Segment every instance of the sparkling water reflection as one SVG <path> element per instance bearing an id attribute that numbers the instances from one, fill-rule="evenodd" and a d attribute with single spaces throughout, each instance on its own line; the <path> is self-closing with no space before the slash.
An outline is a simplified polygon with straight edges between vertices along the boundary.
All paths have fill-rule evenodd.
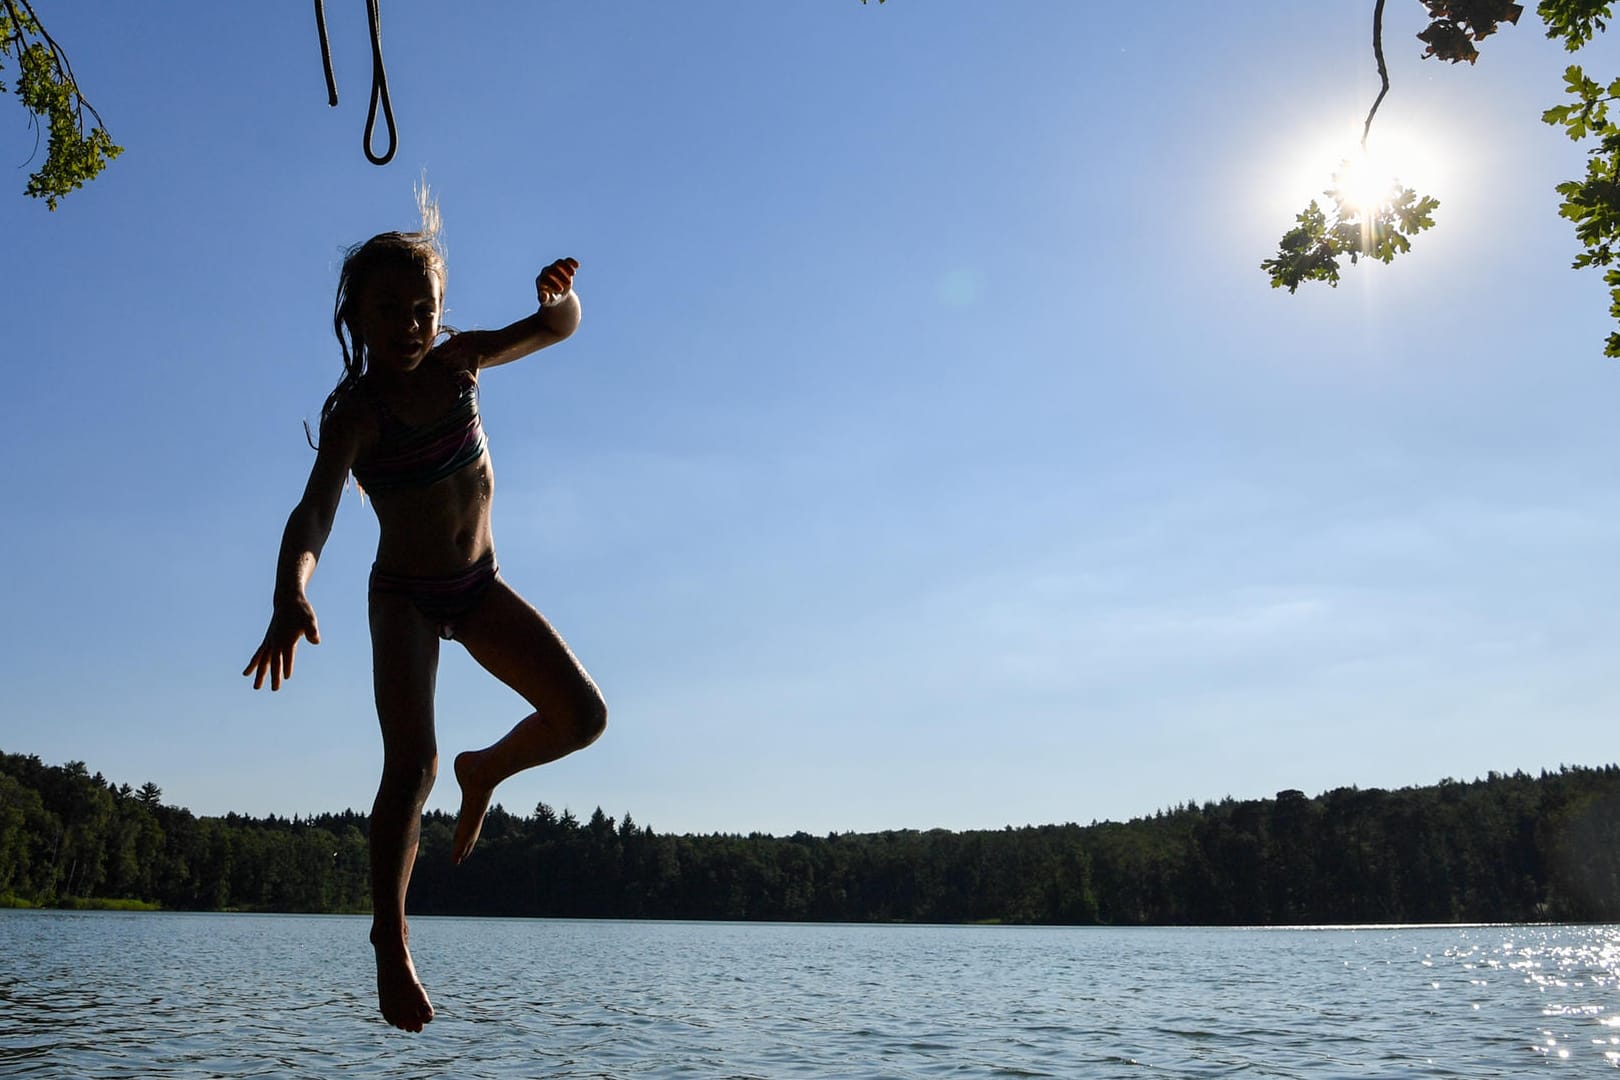
<path id="1" fill-rule="evenodd" d="M 1620 1067 L 1620 928 L 1563 926 L 1245 929 L 1106 929 L 783 925 L 423 919 L 413 924 L 418 962 L 440 1014 L 422 1037 L 396 1034 L 375 1017 L 364 920 L 338 917 L 0 912 L 0 1076 L 39 1077 L 618 1077 L 1099 1077 L 1180 1076 L 1364 1077 L 1394 1075 L 1477 1077 L 1561 1066 L 1583 1072 Z"/>

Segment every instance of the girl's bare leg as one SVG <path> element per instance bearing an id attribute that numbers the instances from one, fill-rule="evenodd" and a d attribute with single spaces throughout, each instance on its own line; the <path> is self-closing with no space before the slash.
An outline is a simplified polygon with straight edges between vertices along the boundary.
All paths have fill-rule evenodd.
<path id="1" fill-rule="evenodd" d="M 495 787 L 517 772 L 556 760 L 595 741 L 606 727 L 606 705 L 594 682 L 547 620 L 498 577 L 473 613 L 458 624 L 456 636 L 480 665 L 523 696 L 534 710 L 491 747 L 458 754 L 453 767 L 463 796 L 451 855 L 459 864 L 473 849 Z"/>
<path id="2" fill-rule="evenodd" d="M 370 605 L 375 697 L 384 743 L 383 773 L 371 815 L 370 849 L 373 913 L 371 941 L 375 949 L 380 1010 L 389 1023 L 404 1030 L 419 1031 L 434 1017 L 432 1005 L 415 972 L 408 944 L 405 898 L 418 847 L 421 813 L 436 776 L 437 760 L 433 705 L 440 640 L 429 622 L 402 596 L 372 595 Z"/>

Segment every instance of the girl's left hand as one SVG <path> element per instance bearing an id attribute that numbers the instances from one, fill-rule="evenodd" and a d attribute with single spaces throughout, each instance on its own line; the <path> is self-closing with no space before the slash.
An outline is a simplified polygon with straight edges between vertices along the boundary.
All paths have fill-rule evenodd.
<path id="1" fill-rule="evenodd" d="M 536 278 L 537 297 L 541 307 L 552 306 L 566 296 L 572 287 L 572 279 L 579 266 L 578 261 L 572 258 L 562 258 L 548 265 Z"/>

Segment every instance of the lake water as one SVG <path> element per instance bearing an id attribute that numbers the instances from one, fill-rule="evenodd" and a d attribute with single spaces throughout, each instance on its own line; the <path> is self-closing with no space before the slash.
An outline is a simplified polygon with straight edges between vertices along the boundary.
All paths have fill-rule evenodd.
<path id="1" fill-rule="evenodd" d="M 1620 1066 L 1620 927 L 1567 926 L 1311 929 L 1126 929 L 593 922 L 423 918 L 413 921 L 414 952 L 439 1016 L 421 1036 L 393 1032 L 375 1013 L 365 918 L 0 911 L 0 1076 L 61 1078 L 282 1077 L 430 1078 L 605 1077 L 1255 1077 L 1506 1076 L 1548 1069 L 1585 1076 Z"/>

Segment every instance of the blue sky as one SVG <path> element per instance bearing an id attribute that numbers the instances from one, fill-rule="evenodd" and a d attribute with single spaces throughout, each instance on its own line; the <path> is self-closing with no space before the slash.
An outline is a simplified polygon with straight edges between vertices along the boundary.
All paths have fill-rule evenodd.
<path id="1" fill-rule="evenodd" d="M 40 6 L 125 155 L 54 213 L 21 196 L 25 167 L 0 192 L 8 328 L 0 431 L 13 490 L 0 549 L 13 575 L 0 652 L 0 749 L 77 760 L 199 812 L 298 813 L 370 806 L 381 751 L 370 697 L 364 585 L 377 527 L 350 494 L 311 589 L 324 635 L 280 694 L 253 694 L 239 672 L 264 631 L 278 537 L 313 460 L 302 435 L 341 371 L 329 316 L 342 247 L 413 221 L 412 183 L 425 172 L 447 220 L 450 324 L 497 327 L 530 311 L 533 273 L 555 256 L 576 256 L 586 320 L 574 340 L 486 378 L 483 407 L 500 484 L 494 522 L 503 571 L 565 634 L 609 697 L 610 730 L 595 747 L 502 788 L 508 809 L 597 807 L 670 832 L 971 828 L 1131 817 L 1176 803 L 1612 762 L 1620 599 L 1615 577 L 1618 366 L 1600 355 L 1608 303 L 1597 274 L 1577 274 L 1552 185 L 1581 171 L 1581 151 L 1537 119 L 1558 98 L 1565 55 L 1528 23 L 1491 41 L 1474 69 L 1419 62 L 1420 5 L 1391 5 L 1385 32 L 1394 83 L 1372 140 L 1441 205 L 1440 225 L 1395 265 L 1353 267 L 1338 290 L 1272 291 L 1257 265 L 1353 142 L 1377 85 L 1368 43 L 1371 4 L 1261 0 L 1235 8 L 898 0 L 889 3 L 384 4 L 383 39 L 401 146 L 380 170 L 360 155 L 370 67 L 362 4 L 327 5 L 342 104 L 327 109 L 311 12 L 289 5 Z M 439 680 L 441 750 L 486 744 L 522 715 L 522 702 L 451 647 Z M 0 135 L 14 164 L 34 145 L 21 108 L 0 99 Z M 1611 41 L 1580 58 L 1597 74 L 1620 70 Z M 455 807 L 448 769 L 430 806 Z"/>

